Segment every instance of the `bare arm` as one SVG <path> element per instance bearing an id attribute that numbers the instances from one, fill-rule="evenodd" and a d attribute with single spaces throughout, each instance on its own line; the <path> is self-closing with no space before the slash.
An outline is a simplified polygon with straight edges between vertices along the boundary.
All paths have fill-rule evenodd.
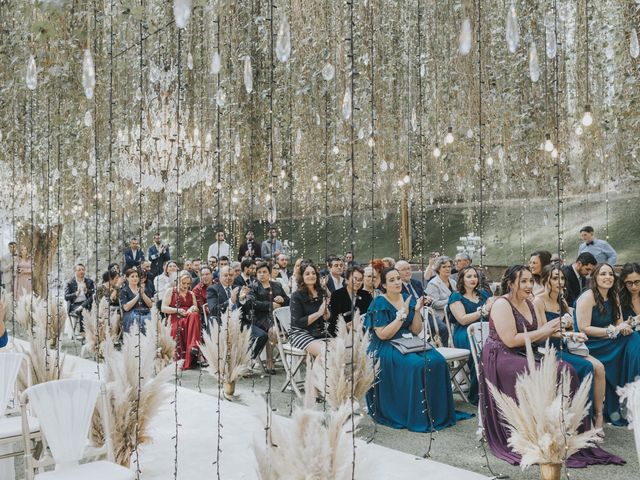
<path id="1" fill-rule="evenodd" d="M 512 348 L 525 347 L 527 338 L 533 343 L 546 339 L 559 330 L 560 319 L 556 319 L 545 323 L 537 329 L 533 331 L 520 333 L 517 332 L 515 320 L 511 307 L 505 299 L 499 299 L 494 304 L 492 308 L 492 318 L 498 335 L 502 341 L 507 347 Z"/>
<path id="2" fill-rule="evenodd" d="M 462 325 L 467 326 L 481 319 L 481 315 L 480 311 L 476 311 L 471 313 L 466 313 L 464 306 L 461 301 L 456 301 L 450 305 L 451 312 L 457 321 Z"/>

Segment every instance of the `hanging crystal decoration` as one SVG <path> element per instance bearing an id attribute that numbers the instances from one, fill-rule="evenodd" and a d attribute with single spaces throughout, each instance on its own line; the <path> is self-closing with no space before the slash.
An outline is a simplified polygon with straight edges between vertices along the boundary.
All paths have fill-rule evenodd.
<path id="1" fill-rule="evenodd" d="M 459 38 L 459 53 L 462 55 L 468 55 L 471 49 L 472 37 L 471 25 L 469 17 L 463 20 L 461 31 Z"/>
<path id="2" fill-rule="evenodd" d="M 189 21 L 191 15 L 192 1 L 190 0 L 174 0 L 173 9 L 175 20 L 176 26 L 181 29 L 186 28 Z"/>
<path id="3" fill-rule="evenodd" d="M 557 41 L 555 29 L 555 19 L 552 13 L 547 13 L 545 20 L 545 34 L 546 54 L 549 59 L 555 58 L 557 51 Z"/>
<path id="4" fill-rule="evenodd" d="M 239 133 L 237 133 L 236 132 L 234 150 L 235 156 L 238 160 L 240 158 L 241 152 L 241 142 Z"/>
<path id="5" fill-rule="evenodd" d="M 87 110 L 84 116 L 84 125 L 87 127 L 91 127 L 92 123 L 93 123 L 91 111 L 89 110 Z"/>
<path id="6" fill-rule="evenodd" d="M 416 131 L 418 127 L 418 123 L 416 110 L 415 107 L 412 109 L 411 116 L 411 125 L 412 131 Z"/>
<path id="7" fill-rule="evenodd" d="M 348 86 L 343 97 L 342 108 L 342 112 L 344 120 L 349 120 L 351 116 L 352 112 L 352 100 L 351 91 Z"/>
<path id="8" fill-rule="evenodd" d="M 193 57 L 190 51 L 187 56 L 187 67 L 189 70 L 193 70 L 194 66 Z"/>
<path id="9" fill-rule="evenodd" d="M 506 37 L 508 48 L 511 53 L 515 53 L 517 49 L 519 42 L 519 28 L 518 21 L 515 4 L 515 0 L 512 1 L 507 13 L 506 24 Z"/>
<path id="10" fill-rule="evenodd" d="M 325 81 L 330 81 L 334 78 L 335 74 L 335 69 L 331 63 L 327 62 L 324 66 L 322 70 L 322 75 Z"/>
<path id="11" fill-rule="evenodd" d="M 149 73 L 149 82 L 153 84 L 157 83 L 159 81 L 160 77 L 160 71 L 158 67 L 157 67 L 155 63 L 151 63 Z"/>
<path id="12" fill-rule="evenodd" d="M 537 49 L 535 42 L 531 42 L 529 53 L 529 71 L 530 77 L 532 82 L 536 82 L 539 80 L 540 74 L 539 62 L 538 58 Z"/>
<path id="13" fill-rule="evenodd" d="M 251 60 L 249 55 L 246 55 L 244 59 L 244 83 L 247 94 L 250 94 L 253 90 L 253 78 Z"/>
<path id="14" fill-rule="evenodd" d="M 636 59 L 639 57 L 640 53 L 640 47 L 639 45 L 637 32 L 636 28 L 631 29 L 630 38 L 630 54 L 632 58 Z"/>
<path id="15" fill-rule="evenodd" d="M 29 90 L 35 90 L 37 86 L 37 70 L 34 56 L 32 54 L 28 61 L 26 73 L 26 85 Z"/>
<path id="16" fill-rule="evenodd" d="M 223 108 L 226 102 L 226 94 L 223 88 L 219 88 L 216 94 L 216 106 Z"/>
<path id="17" fill-rule="evenodd" d="M 276 202 L 275 198 L 271 198 L 270 203 L 270 205 L 267 211 L 267 220 L 269 224 L 273 224 L 276 222 L 277 218 L 277 213 Z"/>
<path id="18" fill-rule="evenodd" d="M 216 75 L 220 73 L 221 69 L 221 59 L 220 55 L 218 51 L 217 51 L 213 53 L 211 63 L 210 69 L 210 73 Z"/>
<path id="19" fill-rule="evenodd" d="M 388 170 L 388 166 L 387 162 L 383 159 L 381 162 L 380 167 L 380 171 L 382 172 L 386 172 Z"/>
<path id="20" fill-rule="evenodd" d="M 94 63 L 91 52 L 88 48 L 84 50 L 83 66 L 82 79 L 82 83 L 87 99 L 91 99 L 93 98 L 96 81 L 95 76 L 95 70 Z"/>
<path id="21" fill-rule="evenodd" d="M 288 20 L 285 14 L 282 18 L 279 29 L 278 29 L 276 45 L 276 55 L 279 61 L 284 63 L 288 61 L 291 51 L 291 47 L 290 28 Z"/>

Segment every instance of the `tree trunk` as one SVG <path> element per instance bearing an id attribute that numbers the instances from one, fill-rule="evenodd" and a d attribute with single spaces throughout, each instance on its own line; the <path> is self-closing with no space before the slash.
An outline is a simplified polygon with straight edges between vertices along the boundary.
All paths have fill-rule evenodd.
<path id="1" fill-rule="evenodd" d="M 33 226 L 33 233 L 30 225 L 25 225 L 20 231 L 18 235 L 18 241 L 19 245 L 23 245 L 32 246 L 29 250 L 33 260 L 32 279 L 32 288 L 34 293 L 42 298 L 46 298 L 48 293 L 48 274 L 51 270 L 58 247 L 62 231 L 62 225 L 50 225 L 47 231 L 41 229 L 37 226 Z"/>

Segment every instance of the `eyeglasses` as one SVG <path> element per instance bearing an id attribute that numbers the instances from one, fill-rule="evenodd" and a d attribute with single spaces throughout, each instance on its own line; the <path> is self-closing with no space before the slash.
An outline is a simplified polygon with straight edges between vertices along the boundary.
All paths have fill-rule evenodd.
<path id="1" fill-rule="evenodd" d="M 640 280 L 637 280 L 633 281 L 626 281 L 624 282 L 625 286 L 629 288 L 634 287 L 640 287 Z"/>

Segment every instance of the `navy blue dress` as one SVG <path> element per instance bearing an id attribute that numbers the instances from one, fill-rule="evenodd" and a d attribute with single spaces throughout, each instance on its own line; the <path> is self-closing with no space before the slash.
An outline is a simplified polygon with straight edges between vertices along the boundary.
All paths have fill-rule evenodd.
<path id="1" fill-rule="evenodd" d="M 586 344 L 590 350 L 590 354 L 602 362 L 604 366 L 606 375 L 606 389 L 604 409 L 604 419 L 615 425 L 626 425 L 627 421 L 623 417 L 620 411 L 619 399 L 615 389 L 619 386 L 623 386 L 635 380 L 640 374 L 640 333 L 635 332 L 627 336 L 619 335 L 614 339 L 598 337 L 590 337 Z M 591 326 L 603 328 L 613 324 L 613 311 L 608 299 L 604 304 L 606 310 L 601 314 L 597 306 L 592 308 Z M 575 330 L 579 331 L 578 323 L 574 313 Z"/>
<path id="2" fill-rule="evenodd" d="M 479 290 L 479 302 L 474 302 L 464 296 L 459 292 L 453 292 L 450 297 L 448 302 L 449 308 L 448 316 L 453 326 L 453 343 L 456 348 L 460 348 L 470 350 L 470 344 L 467 333 L 467 329 L 469 325 L 463 325 L 458 322 L 450 311 L 450 306 L 456 302 L 462 302 L 465 310 L 465 314 L 475 313 L 479 307 L 483 306 L 491 295 L 490 293 L 484 290 Z M 468 396 L 470 402 L 474 405 L 478 405 L 479 398 L 478 393 L 478 382 L 476 372 L 472 365 L 471 366 L 469 375 L 470 381 Z"/>
<path id="3" fill-rule="evenodd" d="M 443 356 L 434 349 L 424 352 L 403 355 L 388 341 L 379 339 L 373 327 L 384 327 L 396 319 L 397 309 L 382 295 L 375 298 L 370 306 L 365 321 L 365 326 L 370 333 L 371 340 L 369 349 L 379 361 L 378 380 L 366 396 L 369 413 L 376 422 L 393 428 L 406 428 L 412 431 L 425 432 L 442 429 L 455 424 L 457 420 L 469 418 L 469 414 L 455 411 L 448 366 Z M 407 317 L 402 326 L 393 338 L 399 338 L 405 333 L 410 333 L 409 327 L 414 315 L 415 302 L 412 298 Z M 427 405 L 424 405 L 426 391 Z"/>

